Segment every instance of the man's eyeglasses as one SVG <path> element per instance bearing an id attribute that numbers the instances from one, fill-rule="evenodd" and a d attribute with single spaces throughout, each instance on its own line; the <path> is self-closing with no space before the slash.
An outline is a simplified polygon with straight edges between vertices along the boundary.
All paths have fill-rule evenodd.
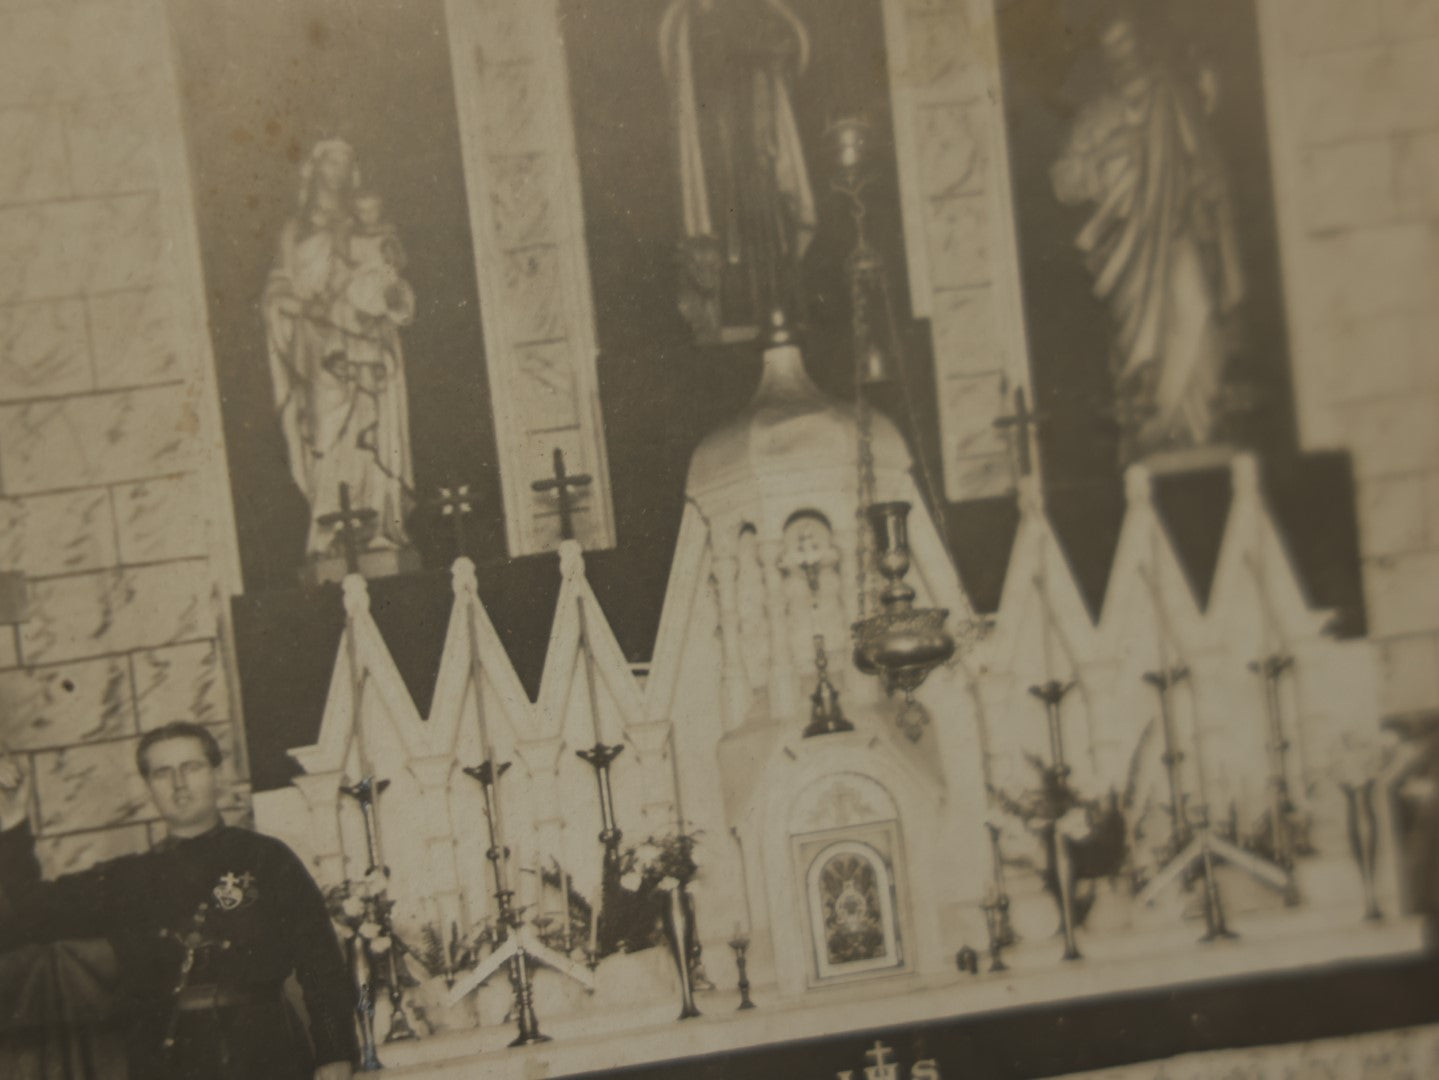
<path id="1" fill-rule="evenodd" d="M 207 761 L 184 761 L 178 768 L 171 766 L 164 766 L 150 770 L 148 777 L 149 781 L 153 783 L 162 783 L 174 787 L 179 780 L 187 784 L 213 768 Z"/>

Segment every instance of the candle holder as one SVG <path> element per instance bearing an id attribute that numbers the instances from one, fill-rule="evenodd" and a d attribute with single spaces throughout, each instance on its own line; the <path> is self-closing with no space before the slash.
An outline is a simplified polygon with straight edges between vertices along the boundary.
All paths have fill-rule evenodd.
<path id="1" fill-rule="evenodd" d="M 1046 839 L 1052 846 L 1053 860 L 1060 903 L 1061 931 L 1064 943 L 1063 959 L 1069 961 L 1081 959 L 1082 955 L 1077 944 L 1073 896 L 1074 880 L 1069 836 L 1065 834 L 1061 820 L 1050 823 L 1046 828 Z"/>
<path id="2" fill-rule="evenodd" d="M 605 744 L 597 740 L 593 747 L 576 751 L 576 756 L 590 764 L 595 771 L 601 812 L 602 830 L 597 837 L 604 848 L 606 868 L 612 870 L 618 867 L 620 860 L 619 846 L 623 835 L 617 824 L 611 783 L 610 766 L 624 750 L 623 744 Z"/>
<path id="3" fill-rule="evenodd" d="M 369 961 L 364 946 L 356 935 L 347 942 L 348 961 L 357 991 L 355 1010 L 356 1020 L 359 1031 L 360 1053 L 359 1072 L 379 1071 L 383 1067 L 378 1057 L 375 1024 L 375 1010 Z"/>
<path id="4" fill-rule="evenodd" d="M 1294 666 L 1294 657 L 1279 652 L 1249 664 L 1250 669 L 1260 676 L 1264 689 L 1265 713 L 1269 736 L 1266 744 L 1269 776 L 1268 786 L 1271 851 L 1274 863 L 1287 874 L 1288 882 L 1283 893 L 1286 906 L 1297 906 L 1301 899 L 1295 876 L 1295 840 L 1292 816 L 1294 808 L 1287 779 L 1287 755 L 1290 745 L 1284 733 L 1283 714 L 1280 693 L 1280 683 L 1285 673 Z"/>
<path id="5" fill-rule="evenodd" d="M 805 738 L 834 733 L 850 732 L 854 730 L 853 724 L 845 718 L 839 703 L 838 693 L 828 675 L 827 650 L 822 636 L 814 636 L 817 685 L 811 697 L 811 720 L 804 732 Z"/>
<path id="6" fill-rule="evenodd" d="M 409 1041 L 420 1038 L 404 1011 L 404 991 L 418 984 L 409 973 L 401 956 L 408 948 L 395 931 L 392 914 L 396 902 L 388 898 L 383 887 L 373 900 L 376 920 L 380 928 L 379 937 L 389 943 L 383 955 L 383 970 L 381 975 L 391 1007 L 390 1024 L 383 1042 Z M 382 881 L 389 879 L 389 870 L 380 854 L 377 818 L 377 799 L 389 786 L 389 780 L 378 780 L 368 772 L 352 785 L 340 785 L 340 793 L 356 801 L 360 808 L 365 831 L 368 874 L 379 874 Z M 370 977 L 365 991 L 367 1018 L 361 1025 L 368 1024 L 369 1036 L 373 1038 L 374 1011 L 373 988 L 375 981 L 372 957 L 370 957 Z"/>
<path id="7" fill-rule="evenodd" d="M 1010 901 L 1007 891 L 1002 848 L 1000 838 L 1001 828 L 997 821 L 991 819 L 985 822 L 985 827 L 989 837 L 991 856 L 992 879 L 989 893 L 995 898 L 999 916 L 996 925 L 997 944 L 1000 949 L 1007 948 L 1017 943 L 1018 936 L 1014 930 L 1010 918 Z"/>
<path id="8" fill-rule="evenodd" d="M 1009 970 L 1002 957 L 1002 951 L 1006 943 L 1004 939 L 1004 929 L 1007 924 L 1010 902 L 1008 897 L 997 890 L 992 889 L 981 906 L 985 919 L 990 960 L 989 972 L 993 973 Z"/>
<path id="9" fill-rule="evenodd" d="M 356 801 L 361 810 L 365 832 L 367 860 L 366 874 L 379 870 L 389 874 L 381 864 L 378 848 L 378 830 L 376 816 L 376 800 L 389 786 L 389 780 L 377 780 L 371 775 L 365 774 L 355 784 L 339 786 L 340 793 Z"/>
<path id="10" fill-rule="evenodd" d="M 1061 718 L 1061 707 L 1064 699 L 1077 685 L 1076 681 L 1064 683 L 1054 679 L 1050 679 L 1043 683 L 1029 688 L 1029 693 L 1042 702 L 1045 707 L 1047 729 L 1050 746 L 1051 766 L 1060 780 L 1067 780 L 1070 772 L 1066 759 Z"/>
<path id="11" fill-rule="evenodd" d="M 685 885 L 681 883 L 672 888 L 660 890 L 665 894 L 665 902 L 661 910 L 663 930 L 675 964 L 680 984 L 681 1008 L 678 1019 L 682 1020 L 696 1017 L 701 1015 L 694 998 L 694 983 L 691 964 L 691 939 L 695 932 L 692 907 L 689 903 Z"/>
<path id="12" fill-rule="evenodd" d="M 485 856 L 491 862 L 497 908 L 497 934 L 507 947 L 496 952 L 508 951 L 508 972 L 514 999 L 514 1011 L 518 1032 L 517 1036 L 509 1045 L 513 1047 L 548 1041 L 548 1037 L 542 1034 L 534 1007 L 528 956 L 521 931 L 523 922 L 513 903 L 514 891 L 509 888 L 505 866 L 509 850 L 502 840 L 497 827 L 498 804 L 496 790 L 497 779 L 508 770 L 509 763 L 496 764 L 487 759 L 478 766 L 463 768 L 463 772 L 481 784 L 486 809 L 489 843 Z"/>
<path id="13" fill-rule="evenodd" d="M 410 1023 L 404 1008 L 404 990 L 418 984 L 409 973 L 403 961 L 403 953 L 406 948 L 396 935 L 391 914 L 396 902 L 382 896 L 376 900 L 376 910 L 380 918 L 381 932 L 390 943 L 385 951 L 385 978 L 387 994 L 391 1008 L 390 1023 L 384 1039 L 384 1043 L 415 1040 L 420 1037 Z"/>
<path id="14" fill-rule="evenodd" d="M 750 996 L 751 985 L 747 973 L 747 952 L 750 945 L 750 938 L 738 930 L 728 943 L 735 955 L 736 966 L 738 978 L 737 986 L 740 993 L 740 1003 L 737 1008 L 737 1012 L 756 1008 Z"/>
<path id="15" fill-rule="evenodd" d="M 1346 800 L 1346 815 L 1350 848 L 1360 873 L 1363 890 L 1365 907 L 1364 918 L 1370 921 L 1380 921 L 1384 916 L 1377 897 L 1376 877 L 1379 831 L 1374 802 L 1376 782 L 1371 778 L 1359 783 L 1342 783 L 1341 788 Z"/>

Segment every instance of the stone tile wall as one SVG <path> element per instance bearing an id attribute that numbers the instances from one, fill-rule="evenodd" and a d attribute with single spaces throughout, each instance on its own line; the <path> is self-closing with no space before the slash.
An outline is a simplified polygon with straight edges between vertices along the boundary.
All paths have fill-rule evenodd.
<path id="1" fill-rule="evenodd" d="M 1371 633 L 1381 642 L 1383 708 L 1396 711 L 1439 706 L 1439 105 L 1439 6 L 1429 0 L 1262 0 L 1265 55 L 1302 436 L 1309 445 L 1351 449 L 1359 484 L 1359 515 Z"/>
<path id="2" fill-rule="evenodd" d="M 0 627 L 0 740 L 32 770 L 41 857 L 50 873 L 80 868 L 102 858 L 142 848 L 153 840 L 153 812 L 132 762 L 138 734 L 168 720 L 186 718 L 213 725 L 227 749 L 234 744 L 226 664 L 219 640 L 224 557 L 214 555 L 210 507 L 224 487 L 223 459 L 209 435 L 213 404 L 196 326 L 204 323 L 193 278 L 188 199 L 163 4 L 155 0 L 0 2 L 0 570 L 24 573 L 30 598 L 23 623 Z M 230 810 L 243 813 L 243 786 Z"/>

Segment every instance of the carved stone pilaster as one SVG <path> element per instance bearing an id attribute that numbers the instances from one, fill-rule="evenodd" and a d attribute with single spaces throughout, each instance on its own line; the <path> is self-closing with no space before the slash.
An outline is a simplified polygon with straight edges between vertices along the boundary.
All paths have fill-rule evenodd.
<path id="1" fill-rule="evenodd" d="M 765 592 L 765 580 L 753 531 L 742 531 L 736 542 L 736 556 L 738 563 L 736 582 L 738 618 L 742 661 L 752 694 L 766 690 L 769 682 L 769 670 L 773 659 L 770 652 L 769 602 Z"/>
<path id="2" fill-rule="evenodd" d="M 795 708 L 798 698 L 795 662 L 790 645 L 788 627 L 788 608 L 784 579 L 779 564 L 783 549 L 781 539 L 760 539 L 757 547 L 764 581 L 766 602 L 769 618 L 771 652 L 769 678 L 771 715 L 777 718 L 787 716 Z"/>
<path id="3" fill-rule="evenodd" d="M 408 766 L 420 785 L 421 822 L 418 839 L 425 846 L 426 892 L 434 907 L 434 915 L 441 933 L 446 933 L 451 924 L 463 925 L 453 826 L 450 809 L 450 793 L 455 771 L 455 761 L 447 755 L 413 759 Z"/>
<path id="4" fill-rule="evenodd" d="M 1020 294 L 993 0 L 883 0 L 911 296 L 915 315 L 931 319 L 946 495 L 954 500 L 1004 493 L 1014 482 L 1006 442 L 992 421 L 1005 410 L 1004 389 L 1029 384 Z"/>
<path id="5" fill-rule="evenodd" d="M 609 478 L 595 367 L 597 347 L 564 48 L 559 29 L 556 0 L 447 0 L 446 6 L 485 341 L 484 366 L 490 383 L 509 552 L 514 556 L 555 548 L 561 536 L 552 498 L 535 492 L 531 483 L 549 477 L 553 451 L 560 448 L 571 473 L 588 473 L 594 480 L 577 502 L 574 527 L 588 549 L 611 547 L 615 542 Z"/>
<path id="6" fill-rule="evenodd" d="M 314 876 L 322 886 L 335 885 L 345 880 L 346 872 L 340 831 L 338 802 L 342 780 L 341 774 L 337 771 L 296 776 L 292 782 L 304 799 L 310 815 L 310 830 L 315 858 Z"/>
<path id="7" fill-rule="evenodd" d="M 737 587 L 739 568 L 738 557 L 733 553 L 722 555 L 717 553 L 713 558 L 711 571 L 718 603 L 720 633 L 723 657 L 722 686 L 726 711 L 726 729 L 731 730 L 742 723 L 749 695 L 749 684 L 745 673 L 741 645 Z"/>
<path id="8" fill-rule="evenodd" d="M 668 755 L 672 724 L 663 720 L 628 725 L 626 729 L 626 736 L 636 750 L 640 769 L 641 807 L 649 830 L 653 832 L 670 831 L 677 820 L 678 795 L 674 789 L 674 775 Z"/>

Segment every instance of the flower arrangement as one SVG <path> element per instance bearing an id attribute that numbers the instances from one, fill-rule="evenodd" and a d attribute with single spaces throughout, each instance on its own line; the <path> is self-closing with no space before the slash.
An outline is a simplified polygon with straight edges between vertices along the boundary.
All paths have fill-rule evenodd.
<path id="1" fill-rule="evenodd" d="M 633 952 L 656 946 L 664 940 L 661 924 L 670 893 L 683 890 L 697 876 L 698 866 L 694 857 L 697 833 L 676 833 L 659 837 L 651 836 L 635 846 L 624 849 L 614 863 L 606 869 L 606 879 L 602 886 L 603 901 L 599 914 L 597 957 L 601 958 L 617 951 Z"/>
<path id="2" fill-rule="evenodd" d="M 696 839 L 694 834 L 680 833 L 657 838 L 652 836 L 639 845 L 626 849 L 621 856 L 619 884 L 628 892 L 646 894 L 656 890 L 667 891 L 687 885 L 697 875 L 698 867 L 693 856 Z"/>
<path id="3" fill-rule="evenodd" d="M 997 809 L 1020 820 L 1027 830 L 1042 840 L 1043 864 L 1027 858 L 1005 859 L 1008 863 L 1036 870 L 1051 897 L 1060 904 L 1059 868 L 1056 862 L 1056 844 L 1044 839 L 1049 834 L 1067 844 L 1075 924 L 1082 927 L 1096 899 L 1095 884 L 1099 879 L 1119 877 L 1130 863 L 1129 816 L 1136 799 L 1139 763 L 1150 738 L 1151 725 L 1141 736 L 1130 762 L 1125 791 L 1111 790 L 1106 796 L 1085 796 L 1070 783 L 1067 769 L 1055 768 L 1032 754 L 1024 755 L 1037 775 L 1037 784 L 1013 797 L 1000 788 L 992 791 Z M 997 817 L 989 826 L 998 833 L 1004 829 Z"/>
<path id="4" fill-rule="evenodd" d="M 379 868 L 368 871 L 358 880 L 348 880 L 327 890 L 325 896 L 328 910 L 347 949 L 359 947 L 368 962 L 370 984 L 389 987 L 392 980 L 404 989 L 418 985 L 403 961 L 406 955 L 415 956 L 423 965 L 425 961 L 394 933 L 391 913 L 396 903 L 386 895 L 386 873 Z M 393 949 L 395 954 L 391 963 L 390 953 Z"/>
<path id="5" fill-rule="evenodd" d="M 467 938 L 462 937 L 457 923 L 452 922 L 446 935 L 438 925 L 430 922 L 421 928 L 422 952 L 417 958 L 428 973 L 441 975 L 448 989 L 452 988 L 459 973 L 470 970 L 498 946 L 502 938 L 493 919 L 486 917 L 481 922 L 478 930 Z"/>
<path id="6" fill-rule="evenodd" d="M 389 909 L 394 904 L 385 897 L 385 879 L 382 871 L 376 869 L 367 872 L 360 880 L 348 880 L 326 891 L 326 902 L 332 919 L 339 929 L 342 940 L 361 942 L 372 955 L 384 955 L 394 943 L 388 929 Z"/>

